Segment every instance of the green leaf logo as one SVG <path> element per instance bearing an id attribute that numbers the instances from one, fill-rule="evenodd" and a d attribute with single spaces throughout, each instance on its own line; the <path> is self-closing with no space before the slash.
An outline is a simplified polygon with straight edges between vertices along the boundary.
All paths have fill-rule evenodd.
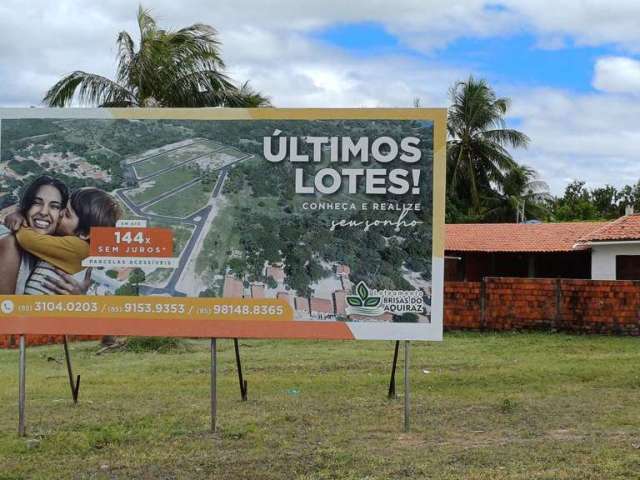
<path id="1" fill-rule="evenodd" d="M 371 292 L 364 281 L 360 281 L 355 288 L 356 295 L 346 295 L 346 303 L 351 307 L 353 307 L 352 312 L 353 313 L 361 315 L 377 315 L 381 312 L 379 307 L 382 301 L 382 298 L 377 296 L 370 296 Z"/>
<path id="2" fill-rule="evenodd" d="M 378 306 L 381 300 L 380 297 L 368 297 L 364 302 L 364 306 L 367 307 L 374 307 Z"/>
<path id="3" fill-rule="evenodd" d="M 355 307 L 359 307 L 363 306 L 363 304 L 362 300 L 357 297 L 353 296 L 347 296 L 347 298 L 346 299 L 348 304 Z"/>
<path id="4" fill-rule="evenodd" d="M 364 301 L 369 297 L 369 292 L 367 287 L 363 281 L 361 281 L 357 286 L 356 291 L 359 297 Z"/>

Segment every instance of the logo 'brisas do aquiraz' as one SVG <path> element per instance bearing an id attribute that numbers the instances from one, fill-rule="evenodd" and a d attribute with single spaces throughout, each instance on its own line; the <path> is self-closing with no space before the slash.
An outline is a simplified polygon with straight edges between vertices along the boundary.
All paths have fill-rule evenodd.
<path id="1" fill-rule="evenodd" d="M 383 314 L 384 310 L 381 305 L 382 297 L 371 295 L 369 289 L 365 283 L 361 280 L 356 287 L 356 295 L 350 295 L 346 296 L 346 301 L 348 305 L 346 311 L 348 315 L 356 315 L 377 316 Z"/>
<path id="2" fill-rule="evenodd" d="M 386 312 L 396 315 L 400 315 L 404 313 L 415 313 L 419 314 L 424 313 L 425 309 L 423 294 L 420 290 L 375 290 L 371 289 L 362 281 L 357 284 L 355 291 L 357 295 L 346 295 L 346 301 L 347 305 L 346 310 L 346 315 L 379 316 Z"/>

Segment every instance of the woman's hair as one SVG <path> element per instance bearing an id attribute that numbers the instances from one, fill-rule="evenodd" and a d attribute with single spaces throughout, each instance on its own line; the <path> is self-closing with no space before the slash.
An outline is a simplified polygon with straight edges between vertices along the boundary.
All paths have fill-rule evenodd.
<path id="1" fill-rule="evenodd" d="M 109 226 L 113 227 L 122 215 L 122 209 L 114 198 L 110 195 L 102 190 L 92 187 L 86 187 L 74 191 L 70 197 L 70 204 L 78 217 L 79 220 L 76 234 L 89 235 L 91 227 L 102 226 Z"/>
<path id="2" fill-rule="evenodd" d="M 50 185 L 57 189 L 61 195 L 61 204 L 63 209 L 65 207 L 69 198 L 68 188 L 63 182 L 53 177 L 46 175 L 42 175 L 34 180 L 31 184 L 29 184 L 22 194 L 19 207 L 23 215 L 26 215 L 27 211 L 34 205 L 36 195 L 40 187 Z"/>

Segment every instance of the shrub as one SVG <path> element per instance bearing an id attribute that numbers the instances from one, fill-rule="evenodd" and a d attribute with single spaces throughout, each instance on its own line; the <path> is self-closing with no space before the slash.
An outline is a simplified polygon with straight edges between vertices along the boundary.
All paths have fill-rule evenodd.
<path id="1" fill-rule="evenodd" d="M 177 350 L 185 350 L 186 345 L 183 339 L 172 337 L 128 337 L 126 344 L 126 349 L 129 351 L 139 353 L 150 352 L 165 353 L 174 352 Z"/>

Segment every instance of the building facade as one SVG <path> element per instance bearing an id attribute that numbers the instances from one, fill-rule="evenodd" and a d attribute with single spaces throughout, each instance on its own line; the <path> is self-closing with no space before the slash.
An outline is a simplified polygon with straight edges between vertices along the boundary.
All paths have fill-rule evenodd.
<path id="1" fill-rule="evenodd" d="M 631 214 L 610 222 L 577 222 L 522 224 L 464 224 L 446 225 L 445 262 L 445 281 L 479 281 L 485 277 L 565 278 L 609 280 L 640 280 L 640 214 Z"/>

